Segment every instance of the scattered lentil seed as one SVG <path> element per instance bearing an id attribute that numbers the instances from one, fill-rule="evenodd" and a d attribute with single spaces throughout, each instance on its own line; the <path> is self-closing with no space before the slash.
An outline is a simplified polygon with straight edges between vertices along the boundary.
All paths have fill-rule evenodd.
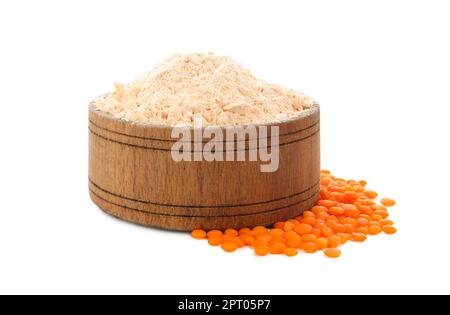
<path id="1" fill-rule="evenodd" d="M 289 247 L 284 250 L 284 254 L 291 257 L 296 255 L 298 254 L 298 250 L 295 248 Z"/>
<path id="2" fill-rule="evenodd" d="M 305 242 L 303 248 L 306 253 L 315 253 L 317 250 L 317 245 L 313 242 L 307 242 L 306 244 Z"/>
<path id="3" fill-rule="evenodd" d="M 346 212 L 345 211 L 343 208 L 339 207 L 330 207 L 328 212 L 333 215 L 342 215 Z"/>
<path id="4" fill-rule="evenodd" d="M 266 231 L 268 231 L 266 227 L 262 226 L 257 226 L 253 228 L 252 231 L 254 233 L 257 235 L 260 234 L 264 234 L 268 232 Z"/>
<path id="5" fill-rule="evenodd" d="M 396 201 L 390 198 L 382 198 L 380 202 L 385 206 L 388 207 L 394 206 L 396 203 Z"/>
<path id="6" fill-rule="evenodd" d="M 371 199 L 375 199 L 376 198 L 378 194 L 376 192 L 368 190 L 367 190 L 363 192 L 367 197 Z"/>
<path id="7" fill-rule="evenodd" d="M 287 247 L 285 244 L 281 243 L 275 243 L 270 246 L 272 255 L 273 254 L 280 254 L 284 253 L 284 252 Z"/>
<path id="8" fill-rule="evenodd" d="M 330 258 L 337 258 L 341 256 L 341 250 L 334 248 L 328 248 L 330 249 L 326 249 L 324 252 L 325 255 Z"/>
<path id="9" fill-rule="evenodd" d="M 225 235 L 236 236 L 240 235 L 239 234 L 237 230 L 233 229 L 226 229 L 225 231 Z"/>
<path id="10" fill-rule="evenodd" d="M 353 233 L 352 236 L 353 241 L 358 242 L 364 242 L 367 238 L 368 237 L 364 234 L 360 233 Z"/>
<path id="11" fill-rule="evenodd" d="M 247 234 L 251 232 L 251 229 L 247 228 L 241 228 L 239 231 L 239 235 L 242 235 Z"/>
<path id="12" fill-rule="evenodd" d="M 324 237 L 320 238 L 319 238 L 315 240 L 315 242 L 319 250 L 323 250 L 327 248 L 329 244 L 329 242 L 327 238 L 322 238 Z"/>
<path id="13" fill-rule="evenodd" d="M 387 219 L 384 219 L 380 221 L 381 226 L 389 225 L 393 225 L 395 223 L 391 220 Z"/>
<path id="14" fill-rule="evenodd" d="M 271 250 L 268 246 L 260 246 L 255 248 L 255 253 L 259 256 L 265 256 L 269 254 Z"/>
<path id="15" fill-rule="evenodd" d="M 390 225 L 386 225 L 384 226 L 383 227 L 383 231 L 387 234 L 395 234 L 397 231 L 398 230 L 394 227 Z"/>
<path id="16" fill-rule="evenodd" d="M 212 246 L 217 246 L 222 244 L 222 238 L 220 237 L 211 237 L 213 238 L 208 238 L 208 243 Z"/>
<path id="17" fill-rule="evenodd" d="M 313 227 L 307 224 L 300 224 L 294 227 L 294 231 L 300 235 L 305 235 L 311 233 L 313 229 Z"/>
<path id="18" fill-rule="evenodd" d="M 285 231 L 289 231 L 294 229 L 296 225 L 293 223 L 288 221 L 288 223 L 287 221 L 284 225 L 284 229 Z"/>
<path id="19" fill-rule="evenodd" d="M 329 244 L 328 245 L 329 248 L 336 248 L 340 246 L 341 244 L 341 237 L 337 235 L 331 235 L 333 236 L 329 236 L 328 239 Z"/>
<path id="20" fill-rule="evenodd" d="M 367 239 L 367 235 L 376 235 L 382 232 L 389 234 L 395 234 L 398 230 L 393 226 L 394 222 L 388 218 L 389 214 L 387 208 L 395 205 L 395 200 L 388 198 L 382 198 L 379 205 L 376 201 L 377 193 L 366 189 L 367 181 L 360 181 L 346 180 L 334 177 L 329 171 L 321 171 L 321 177 L 320 200 L 311 209 L 296 217 L 288 220 L 275 223 L 273 228 L 258 226 L 251 228 L 227 229 L 223 232 L 219 230 L 206 231 L 198 229 L 191 232 L 192 237 L 198 239 L 207 239 L 209 244 L 213 246 L 221 246 L 224 251 L 233 252 L 239 248 L 247 246 L 254 248 L 255 254 L 259 256 L 264 256 L 270 254 L 284 254 L 288 256 L 295 256 L 300 251 L 311 253 L 322 250 L 327 257 L 334 258 L 341 256 L 341 250 L 336 248 L 350 241 L 357 242 L 363 242 Z"/>
<path id="21" fill-rule="evenodd" d="M 234 252 L 238 247 L 236 243 L 232 241 L 227 241 L 223 243 L 222 244 L 222 249 L 227 252 Z"/>
<path id="22" fill-rule="evenodd" d="M 212 230 L 208 232 L 207 233 L 207 237 L 210 238 L 217 237 L 221 237 L 223 236 L 223 232 L 219 230 Z"/>
<path id="23" fill-rule="evenodd" d="M 380 234 L 382 232 L 382 228 L 380 226 L 376 225 L 371 225 L 370 227 L 369 225 L 368 232 L 369 234 L 374 235 Z"/>
<path id="24" fill-rule="evenodd" d="M 305 234 L 307 235 L 303 235 L 302 240 L 304 242 L 315 242 L 315 241 L 317 238 L 317 236 L 313 234 Z"/>
<path id="25" fill-rule="evenodd" d="M 191 233 L 192 237 L 196 239 L 205 239 L 207 235 L 207 234 L 204 230 L 198 229 L 191 231 Z"/>

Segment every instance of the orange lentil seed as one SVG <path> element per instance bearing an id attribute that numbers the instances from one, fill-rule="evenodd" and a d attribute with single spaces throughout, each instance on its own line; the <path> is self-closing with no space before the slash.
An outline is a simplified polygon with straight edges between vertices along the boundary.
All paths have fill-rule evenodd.
<path id="1" fill-rule="evenodd" d="M 329 240 L 327 238 L 321 237 L 322 238 L 317 238 L 315 241 L 316 244 L 318 249 L 321 250 L 323 250 L 327 248 L 329 244 Z"/>
<path id="2" fill-rule="evenodd" d="M 325 220 L 329 219 L 329 214 L 326 212 L 320 212 L 319 214 L 318 212 L 317 218 L 321 220 Z"/>
<path id="3" fill-rule="evenodd" d="M 302 225 L 303 224 L 305 224 L 313 226 L 316 224 L 317 220 L 315 218 L 311 217 L 306 217 L 301 220 Z"/>
<path id="4" fill-rule="evenodd" d="M 262 226 L 257 226 L 252 229 L 253 233 L 258 234 L 264 234 L 268 231 L 266 227 Z"/>
<path id="5" fill-rule="evenodd" d="M 270 244 L 271 253 L 274 254 L 280 254 L 284 253 L 284 250 L 288 247 L 285 244 L 281 243 L 275 243 L 271 245 Z"/>
<path id="6" fill-rule="evenodd" d="M 375 199 L 376 198 L 378 194 L 376 192 L 369 190 L 367 190 L 363 192 L 367 197 L 371 199 Z"/>
<path id="7" fill-rule="evenodd" d="M 190 235 L 196 239 L 206 239 L 211 246 L 220 246 L 225 252 L 233 252 L 239 248 L 247 246 L 253 248 L 257 256 L 264 256 L 270 254 L 283 254 L 289 256 L 296 256 L 299 250 L 309 253 L 314 253 L 322 250 L 327 257 L 336 258 L 342 254 L 338 247 L 350 241 L 364 242 L 368 235 L 377 235 L 383 232 L 387 234 L 395 234 L 397 231 L 392 220 L 388 219 L 389 215 L 387 208 L 395 205 L 395 200 L 388 198 L 382 198 L 379 205 L 376 200 L 378 194 L 374 191 L 366 189 L 367 181 L 346 180 L 334 177 L 329 171 L 321 171 L 321 177 L 320 200 L 310 209 L 291 219 L 275 223 L 271 229 L 264 226 L 256 226 L 252 228 L 245 227 L 238 230 L 231 228 L 224 231 L 216 230 L 211 230 L 207 232 L 202 229 L 193 230 Z"/>
<path id="8" fill-rule="evenodd" d="M 251 229 L 247 228 L 241 228 L 239 231 L 239 235 L 243 235 L 246 234 L 251 233 Z"/>
<path id="9" fill-rule="evenodd" d="M 305 211 L 303 214 L 303 218 L 312 217 L 314 218 L 315 217 L 315 213 L 311 211 Z"/>
<path id="10" fill-rule="evenodd" d="M 328 237 L 328 243 L 329 241 L 328 248 L 336 248 L 340 246 L 341 244 L 341 240 L 340 236 L 336 235 L 331 235 L 333 236 Z"/>
<path id="11" fill-rule="evenodd" d="M 341 256 L 341 250 L 334 248 L 328 248 L 330 249 L 326 249 L 324 252 L 325 255 L 330 258 L 337 258 Z"/>
<path id="12" fill-rule="evenodd" d="M 221 246 L 224 251 L 229 252 L 234 252 L 238 247 L 238 246 L 235 242 L 231 241 L 227 241 L 223 243 L 222 244 Z"/>
<path id="13" fill-rule="evenodd" d="M 380 234 L 382 232 L 382 228 L 380 226 L 376 225 L 371 225 L 370 227 L 369 225 L 368 232 L 369 234 L 374 235 Z"/>
<path id="14" fill-rule="evenodd" d="M 305 252 L 310 253 L 315 253 L 317 251 L 317 247 L 316 243 L 311 242 L 307 242 L 306 244 L 305 242 L 303 248 Z"/>
<path id="15" fill-rule="evenodd" d="M 350 205 L 345 205 L 344 208 L 345 214 L 347 217 L 356 218 L 360 215 L 360 212 L 357 207 L 352 204 L 348 204 Z"/>
<path id="16" fill-rule="evenodd" d="M 384 219 L 380 221 L 381 226 L 389 225 L 393 225 L 395 223 L 391 220 L 387 219 Z"/>
<path id="17" fill-rule="evenodd" d="M 220 237 L 212 237 L 208 239 L 208 243 L 212 246 L 217 246 L 222 244 L 222 238 Z"/>
<path id="18" fill-rule="evenodd" d="M 376 221 L 380 221 L 379 222 L 383 220 L 384 219 L 381 215 L 377 214 L 373 214 L 375 215 L 372 215 L 372 220 Z"/>
<path id="19" fill-rule="evenodd" d="M 207 237 L 210 238 L 222 237 L 223 236 L 223 232 L 219 230 L 212 230 L 207 232 Z"/>
<path id="20" fill-rule="evenodd" d="M 284 252 L 285 255 L 290 257 L 295 256 L 298 254 L 298 250 L 295 248 L 289 247 L 285 249 Z"/>
<path id="21" fill-rule="evenodd" d="M 337 207 L 338 206 L 334 207 L 330 207 L 329 212 L 328 210 L 329 214 L 334 215 L 342 215 L 346 212 L 345 211 L 342 207 Z"/>
<path id="22" fill-rule="evenodd" d="M 390 198 L 382 198 L 380 202 L 385 206 L 388 207 L 394 206 L 396 203 L 396 201 Z"/>
<path id="23" fill-rule="evenodd" d="M 313 229 L 313 227 L 307 224 L 300 224 L 296 226 L 295 225 L 294 231 L 300 235 L 303 235 L 311 233 Z"/>
<path id="24" fill-rule="evenodd" d="M 206 231 L 205 231 L 201 229 L 196 229 L 191 232 L 191 236 L 196 239 L 205 239 L 207 235 Z"/>
<path id="25" fill-rule="evenodd" d="M 387 234 L 395 234 L 397 231 L 398 230 L 394 227 L 390 225 L 386 225 L 382 227 L 383 231 Z"/>
<path id="26" fill-rule="evenodd" d="M 258 246 L 260 247 L 256 247 L 255 250 L 256 255 L 261 256 L 265 256 L 269 254 L 271 250 L 270 247 L 266 246 Z"/>
<path id="27" fill-rule="evenodd" d="M 290 231 L 294 229 L 296 225 L 293 223 L 289 221 L 287 221 L 284 225 L 284 230 L 286 231 Z"/>
<path id="28" fill-rule="evenodd" d="M 352 236 L 353 241 L 358 242 L 364 242 L 367 238 L 368 237 L 364 234 L 360 233 L 353 233 Z"/>
<path id="29" fill-rule="evenodd" d="M 238 236 L 239 234 L 239 232 L 237 230 L 233 229 L 226 229 L 225 231 L 225 235 L 234 236 Z"/>

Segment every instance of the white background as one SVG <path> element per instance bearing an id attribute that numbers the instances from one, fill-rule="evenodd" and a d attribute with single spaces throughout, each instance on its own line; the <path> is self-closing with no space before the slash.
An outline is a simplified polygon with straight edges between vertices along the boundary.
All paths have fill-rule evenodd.
<path id="1" fill-rule="evenodd" d="M 450 8 L 447 1 L 158 1 L 0 1 L 0 129 L 1 133 L 0 178 L 0 293 L 131 293 L 198 294 L 426 293 L 450 293 L 449 230 L 450 226 L 449 167 Z M 156 63 L 178 51 L 185 53 L 211 51 L 232 56 L 261 78 L 313 95 L 322 104 L 322 165 L 341 177 L 368 180 L 370 188 L 397 200 L 398 204 L 391 212 L 399 230 L 398 235 L 370 238 L 366 243 L 344 245 L 342 259 L 332 261 L 321 254 L 256 258 L 249 249 L 227 254 L 187 235 L 141 227 L 120 221 L 102 213 L 89 200 L 87 186 L 87 103 L 98 95 L 112 90 L 114 81 L 128 82 L 150 70 Z"/>

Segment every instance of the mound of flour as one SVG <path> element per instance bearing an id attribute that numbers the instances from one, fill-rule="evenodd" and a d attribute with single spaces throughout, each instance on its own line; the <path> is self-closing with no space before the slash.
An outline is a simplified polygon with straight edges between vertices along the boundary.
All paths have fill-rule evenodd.
<path id="1" fill-rule="evenodd" d="M 107 94 L 96 99 L 94 103 L 97 109 L 111 114 L 115 117 L 128 121 L 169 126 L 182 125 L 193 125 L 194 115 L 201 118 L 205 125 L 223 126 L 257 124 L 285 120 L 297 115 L 302 111 L 310 108 L 313 102 L 311 98 L 292 90 L 273 84 L 268 83 L 255 77 L 244 67 L 229 57 L 218 56 L 212 53 L 184 54 L 176 54 L 164 61 L 147 74 L 128 84 L 115 83 L 115 92 Z"/>

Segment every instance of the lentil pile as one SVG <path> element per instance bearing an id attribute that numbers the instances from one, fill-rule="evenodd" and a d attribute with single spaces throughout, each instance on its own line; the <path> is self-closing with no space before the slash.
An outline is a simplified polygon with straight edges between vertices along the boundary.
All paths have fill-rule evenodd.
<path id="1" fill-rule="evenodd" d="M 295 256 L 301 251 L 307 253 L 315 253 L 321 251 L 329 258 L 337 258 L 341 256 L 340 246 L 350 241 L 355 242 L 365 242 L 367 237 L 377 235 L 383 232 L 387 234 L 395 234 L 398 230 L 393 226 L 394 222 L 390 220 L 387 208 L 395 205 L 395 200 L 388 198 L 382 198 L 378 204 L 376 200 L 378 194 L 371 190 L 366 189 L 366 181 L 345 180 L 334 176 L 327 170 L 322 170 L 321 175 L 321 181 L 320 198 L 315 206 L 301 215 L 283 222 L 277 222 L 270 228 L 259 226 L 237 230 L 233 229 L 228 229 L 224 231 L 216 230 L 206 231 L 199 229 L 192 231 L 191 236 L 196 239 L 207 240 L 211 246 L 220 246 L 225 252 L 233 252 L 242 247 L 252 247 L 257 256 L 265 256 L 269 254 L 283 254 L 289 256 Z"/>

